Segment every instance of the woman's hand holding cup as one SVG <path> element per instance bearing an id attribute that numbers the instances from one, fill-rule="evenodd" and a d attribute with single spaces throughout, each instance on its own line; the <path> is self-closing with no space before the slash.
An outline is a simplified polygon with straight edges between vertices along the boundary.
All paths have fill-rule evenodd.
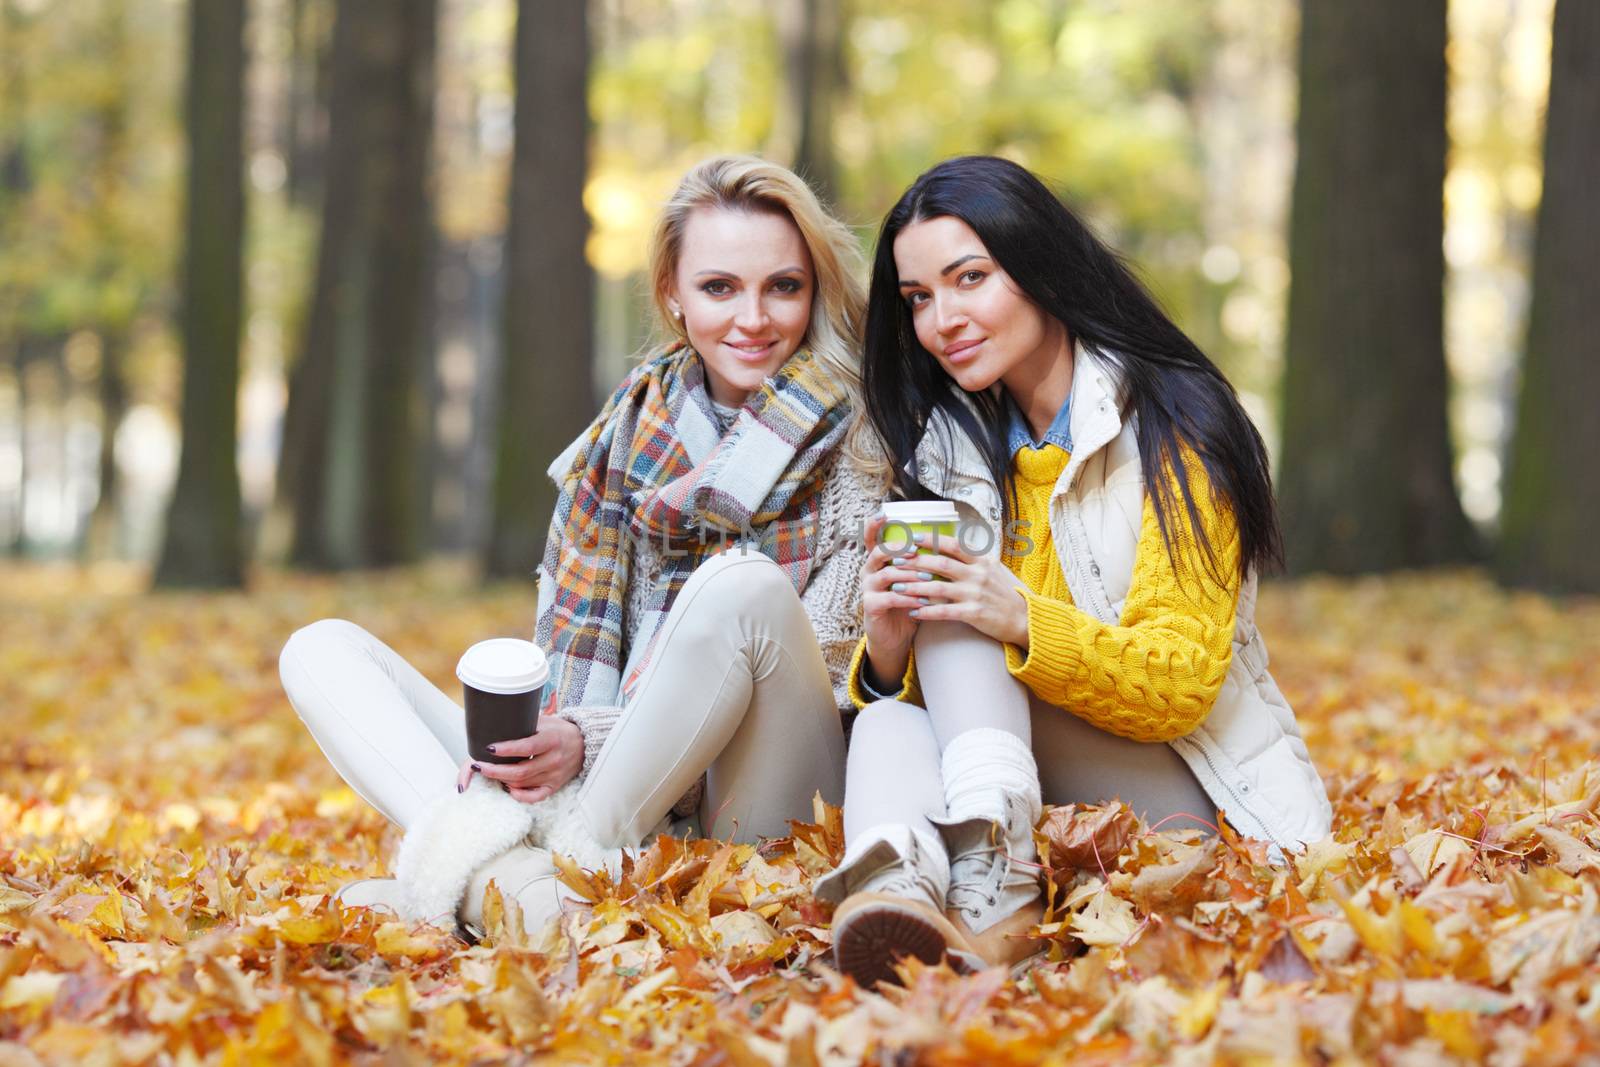
<path id="1" fill-rule="evenodd" d="M 907 611 L 927 604 L 927 599 L 899 592 L 892 586 L 932 578 L 917 567 L 915 550 L 908 537 L 881 542 L 879 538 L 888 519 L 880 515 L 870 521 L 865 531 L 867 539 L 873 546 L 865 558 L 862 583 L 864 622 L 868 660 L 873 677 L 895 687 L 905 673 L 918 623 Z"/>
<path id="2" fill-rule="evenodd" d="M 518 762 L 500 763 L 478 762 L 469 757 L 458 770 L 458 791 L 464 791 L 474 773 L 503 783 L 512 798 L 525 803 L 536 803 L 546 799 L 577 776 L 582 767 L 584 755 L 584 740 L 580 729 L 569 720 L 551 715 L 543 715 L 537 732 L 527 737 L 498 742 L 491 746 L 496 757 L 514 759 Z"/>
<path id="3" fill-rule="evenodd" d="M 474 772 L 502 783 L 513 798 L 528 803 L 541 802 L 576 776 L 581 769 L 584 755 L 582 731 L 571 721 L 552 715 L 553 699 L 546 700 L 549 665 L 541 649 L 534 643 L 516 638 L 493 638 L 478 642 L 466 651 L 456 669 L 464 688 L 468 758 L 458 770 L 458 793 L 466 789 Z"/>

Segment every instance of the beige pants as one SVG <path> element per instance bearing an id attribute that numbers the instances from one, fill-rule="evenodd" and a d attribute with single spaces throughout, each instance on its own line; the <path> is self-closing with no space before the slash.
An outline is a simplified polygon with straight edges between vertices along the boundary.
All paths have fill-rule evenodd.
<path id="1" fill-rule="evenodd" d="M 845 743 L 828 671 L 802 604 L 784 573 L 765 555 L 734 550 L 709 559 L 690 577 L 669 612 L 651 662 L 582 787 L 581 810 L 594 837 L 611 845 L 637 847 L 702 772 L 708 775 L 700 822 L 708 834 L 748 841 L 787 833 L 789 819 L 810 819 L 814 791 L 835 804 L 842 799 Z M 279 659 L 285 692 L 319 747 L 352 789 L 403 829 L 432 803 L 452 791 L 467 748 L 463 709 L 384 643 L 352 622 L 328 618 L 292 634 Z M 500 889 L 517 897 L 530 923 L 559 907 L 553 867 L 545 850 L 520 846 L 492 863 Z M 463 916 L 472 923 L 485 879 L 474 879 Z"/>
<path id="2" fill-rule="evenodd" d="M 783 571 L 764 554 L 736 548 L 709 559 L 696 570 L 674 601 L 649 664 L 584 784 L 580 805 L 594 837 L 610 845 L 636 845 L 704 771 L 708 782 L 701 808 L 701 824 L 706 835 L 743 840 L 787 835 L 789 819 L 811 819 L 814 792 L 837 804 L 842 798 L 846 742 L 827 667 L 800 600 Z"/>
<path id="3" fill-rule="evenodd" d="M 1167 744 L 1136 742 L 1096 728 L 1064 709 L 1042 702 L 1008 673 L 1001 645 L 961 622 L 923 622 L 915 639 L 918 674 L 927 709 L 893 701 L 879 701 L 861 712 L 851 734 L 845 812 L 846 840 L 881 824 L 908 824 L 937 840 L 939 835 L 927 816 L 942 817 L 945 811 L 940 756 L 952 737 L 979 726 L 1005 730 L 1030 743 L 1037 763 L 1043 800 L 1045 804 L 1101 803 L 1118 797 L 1152 823 L 1172 817 L 1166 828 L 1201 826 L 1186 814 L 1215 823 L 1217 810 L 1181 757 Z"/>

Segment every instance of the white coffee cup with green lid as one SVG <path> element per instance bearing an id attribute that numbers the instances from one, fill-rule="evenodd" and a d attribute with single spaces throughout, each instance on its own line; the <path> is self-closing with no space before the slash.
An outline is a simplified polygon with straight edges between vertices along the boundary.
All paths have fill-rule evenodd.
<path id="1" fill-rule="evenodd" d="M 914 547 L 917 555 L 939 555 L 932 542 L 947 539 L 954 543 L 957 539 L 960 519 L 955 504 L 948 501 L 927 501 L 892 501 L 882 504 L 882 513 L 886 521 L 880 533 L 880 543 L 892 546 L 903 543 L 908 550 Z M 918 534 L 927 535 L 929 542 L 915 547 L 914 537 Z"/>

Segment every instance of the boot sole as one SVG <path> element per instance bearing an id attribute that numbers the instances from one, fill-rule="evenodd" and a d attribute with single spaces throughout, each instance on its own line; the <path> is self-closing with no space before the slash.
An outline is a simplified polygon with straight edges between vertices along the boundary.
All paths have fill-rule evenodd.
<path id="1" fill-rule="evenodd" d="M 931 966 L 946 957 L 958 973 L 973 973 L 976 969 L 970 956 L 951 945 L 945 932 L 932 922 L 892 903 L 870 903 L 857 908 L 842 925 L 836 923 L 834 952 L 837 968 L 866 990 L 881 982 L 898 985 L 900 980 L 894 969 L 895 962 L 910 955 Z"/>

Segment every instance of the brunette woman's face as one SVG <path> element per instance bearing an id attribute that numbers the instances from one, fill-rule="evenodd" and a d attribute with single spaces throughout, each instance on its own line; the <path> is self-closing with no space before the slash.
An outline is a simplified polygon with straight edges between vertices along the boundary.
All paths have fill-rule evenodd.
<path id="1" fill-rule="evenodd" d="M 978 392 L 1017 373 L 1036 371 L 1059 355 L 1066 332 L 1061 323 L 1038 307 L 994 260 L 976 233 L 961 219 L 943 216 L 910 223 L 899 232 L 893 245 L 900 295 L 908 304 L 917 339 L 964 391 Z"/>
<path id="2" fill-rule="evenodd" d="M 668 302 L 673 311 L 680 311 L 689 341 L 704 360 L 711 396 L 720 403 L 738 407 L 796 352 L 808 328 L 815 284 L 811 256 L 799 230 L 787 214 L 703 207 L 692 212 L 686 222 L 681 249 Z"/>

